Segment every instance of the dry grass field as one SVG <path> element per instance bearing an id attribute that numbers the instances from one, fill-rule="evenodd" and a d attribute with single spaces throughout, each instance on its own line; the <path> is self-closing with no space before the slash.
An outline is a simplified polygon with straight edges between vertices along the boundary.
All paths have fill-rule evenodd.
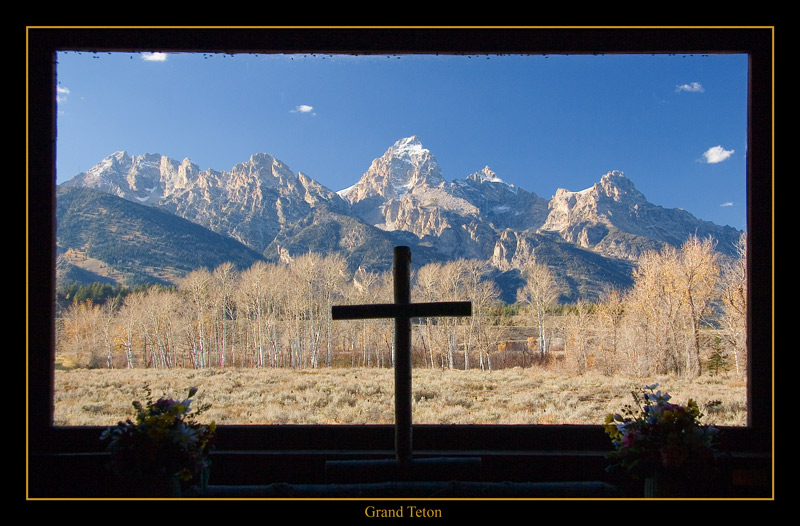
<path id="1" fill-rule="evenodd" d="M 384 368 L 260 369 L 195 369 L 83 369 L 57 370 L 55 374 L 55 425 L 111 425 L 132 415 L 131 401 L 146 399 L 145 387 L 149 386 L 155 396 L 184 397 L 191 386 L 199 387 L 196 401 L 211 404 L 201 421 L 215 421 L 219 425 L 246 424 L 393 424 L 393 370 Z M 675 402 L 683 404 L 690 398 L 696 399 L 706 415 L 703 422 L 717 425 L 746 425 L 746 386 L 744 381 L 730 376 L 702 377 L 698 379 L 662 377 L 642 379 L 594 374 L 573 375 L 536 368 L 515 368 L 490 371 L 413 369 L 413 422 L 419 424 L 601 424 L 607 412 L 620 412 L 623 406 L 632 402 L 630 392 L 646 384 L 659 383 L 659 388 L 670 393 Z M 721 403 L 708 406 L 713 400 Z"/>

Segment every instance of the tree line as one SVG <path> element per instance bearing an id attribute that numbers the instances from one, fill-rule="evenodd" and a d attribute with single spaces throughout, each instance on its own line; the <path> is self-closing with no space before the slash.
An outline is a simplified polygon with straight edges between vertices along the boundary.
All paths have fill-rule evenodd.
<path id="1" fill-rule="evenodd" d="M 418 319 L 413 328 L 413 365 L 450 369 L 490 369 L 517 365 L 562 366 L 579 373 L 592 369 L 644 376 L 654 374 L 698 375 L 727 368 L 743 376 L 746 369 L 746 268 L 745 237 L 741 237 L 739 259 L 721 259 L 711 240 L 690 239 L 681 247 L 648 252 L 638 260 L 631 290 L 609 290 L 600 302 L 558 305 L 559 284 L 548 268 L 533 256 L 522 270 L 525 285 L 519 289 L 515 306 L 501 303 L 500 294 L 482 262 L 471 260 L 426 264 L 413 273 L 412 301 L 472 301 L 472 317 Z M 394 358 L 392 320 L 331 321 L 331 305 L 392 302 L 392 272 L 349 271 L 342 256 L 307 253 L 287 264 L 259 262 L 240 272 L 230 263 L 191 272 L 175 288 L 151 287 L 125 291 L 112 287 L 96 287 L 95 297 L 72 290 L 72 302 L 60 310 L 57 321 L 57 355 L 80 367 L 193 367 L 277 367 L 310 368 L 345 366 L 392 367 Z"/>

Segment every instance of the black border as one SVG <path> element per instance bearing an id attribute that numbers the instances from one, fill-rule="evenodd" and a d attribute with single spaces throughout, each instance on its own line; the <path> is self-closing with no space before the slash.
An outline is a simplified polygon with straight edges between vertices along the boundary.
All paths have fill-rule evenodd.
<path id="1" fill-rule="evenodd" d="M 773 279 L 774 263 L 773 240 L 773 111 L 773 27 L 746 28 L 379 28 L 85 28 L 27 27 L 27 208 L 28 305 L 27 334 L 28 456 L 67 452 L 98 451 L 97 428 L 56 428 L 50 424 L 53 406 L 55 177 L 55 51 L 62 50 L 112 51 L 287 52 L 377 54 L 427 53 L 452 54 L 520 53 L 539 54 L 668 53 L 748 53 L 750 65 L 748 155 L 749 371 L 748 391 L 749 417 L 748 427 L 724 429 L 730 448 L 772 455 L 773 442 Z M 525 455 L 527 451 L 581 452 L 608 449 L 608 442 L 599 426 L 415 426 L 415 448 L 442 451 L 492 451 Z M 391 426 L 220 426 L 218 449 L 242 451 L 269 450 L 294 452 L 335 450 L 374 454 L 393 451 L 393 430 Z"/>

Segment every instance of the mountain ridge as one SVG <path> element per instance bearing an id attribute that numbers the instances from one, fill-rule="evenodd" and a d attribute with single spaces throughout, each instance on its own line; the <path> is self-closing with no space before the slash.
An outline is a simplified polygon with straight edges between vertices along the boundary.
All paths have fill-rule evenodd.
<path id="1" fill-rule="evenodd" d="M 214 233 L 203 227 L 165 211 L 120 198 L 109 193 L 89 188 L 75 187 L 60 187 L 57 193 L 57 275 L 61 281 L 74 281 L 123 282 L 128 285 L 149 283 L 169 285 L 190 271 L 203 266 L 214 267 L 229 261 L 242 270 L 265 258 L 232 238 Z"/>
<path id="2" fill-rule="evenodd" d="M 698 219 L 682 209 L 667 209 L 649 202 L 624 173 L 616 170 L 605 173 L 596 184 L 579 192 L 559 188 L 549 200 L 503 181 L 488 165 L 464 178 L 446 181 L 435 158 L 416 135 L 400 139 L 372 162 L 354 185 L 335 192 L 301 172 L 296 173 L 270 154 L 258 153 L 227 171 L 201 170 L 187 158 L 180 162 L 157 154 L 131 155 L 121 150 L 59 186 L 90 187 L 142 205 L 169 212 L 226 237 L 231 237 L 267 259 L 287 260 L 306 251 L 339 252 L 347 257 L 352 268 L 362 267 L 383 271 L 389 263 L 391 245 L 411 244 L 416 264 L 462 258 L 480 260 L 496 272 L 517 272 L 531 256 L 547 263 L 546 253 L 564 282 L 585 283 L 570 286 L 565 299 L 596 295 L 606 285 L 625 286 L 631 265 L 642 252 L 680 244 L 690 235 L 715 238 L 720 252 L 731 256 L 740 232 Z M 554 254 L 570 254 L 584 277 L 568 276 L 556 266 Z M 585 275 L 589 267 L 605 268 L 604 277 Z"/>

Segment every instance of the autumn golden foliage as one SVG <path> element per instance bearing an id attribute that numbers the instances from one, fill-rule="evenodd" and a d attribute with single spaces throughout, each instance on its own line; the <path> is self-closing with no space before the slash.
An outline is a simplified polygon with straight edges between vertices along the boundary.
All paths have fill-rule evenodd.
<path id="1" fill-rule="evenodd" d="M 742 248 L 740 260 L 721 259 L 710 240 L 691 238 L 681 247 L 645 253 L 638 261 L 631 291 L 610 290 L 600 302 L 559 306 L 554 303 L 558 284 L 546 268 L 531 261 L 523 274 L 528 280 L 514 312 L 497 308 L 499 292 L 478 262 L 464 260 L 423 266 L 414 276 L 414 301 L 469 300 L 473 305 L 472 317 L 415 320 L 412 333 L 416 422 L 430 423 L 592 423 L 641 384 L 660 383 L 679 395 L 683 388 L 695 399 L 704 399 L 695 390 L 721 393 L 725 410 L 714 409 L 724 425 L 744 423 L 746 363 L 746 258 Z M 84 302 L 70 305 L 57 321 L 56 422 L 70 425 L 109 424 L 124 416 L 127 403 L 143 385 L 166 389 L 200 385 L 212 400 L 219 423 L 390 423 L 393 417 L 392 372 L 394 353 L 391 320 L 331 321 L 330 311 L 333 304 L 391 302 L 391 276 L 360 270 L 350 276 L 341 257 L 306 254 L 290 265 L 259 263 L 241 272 L 226 263 L 213 271 L 192 271 L 176 290 L 154 288 L 130 294 L 118 309 Z"/>

